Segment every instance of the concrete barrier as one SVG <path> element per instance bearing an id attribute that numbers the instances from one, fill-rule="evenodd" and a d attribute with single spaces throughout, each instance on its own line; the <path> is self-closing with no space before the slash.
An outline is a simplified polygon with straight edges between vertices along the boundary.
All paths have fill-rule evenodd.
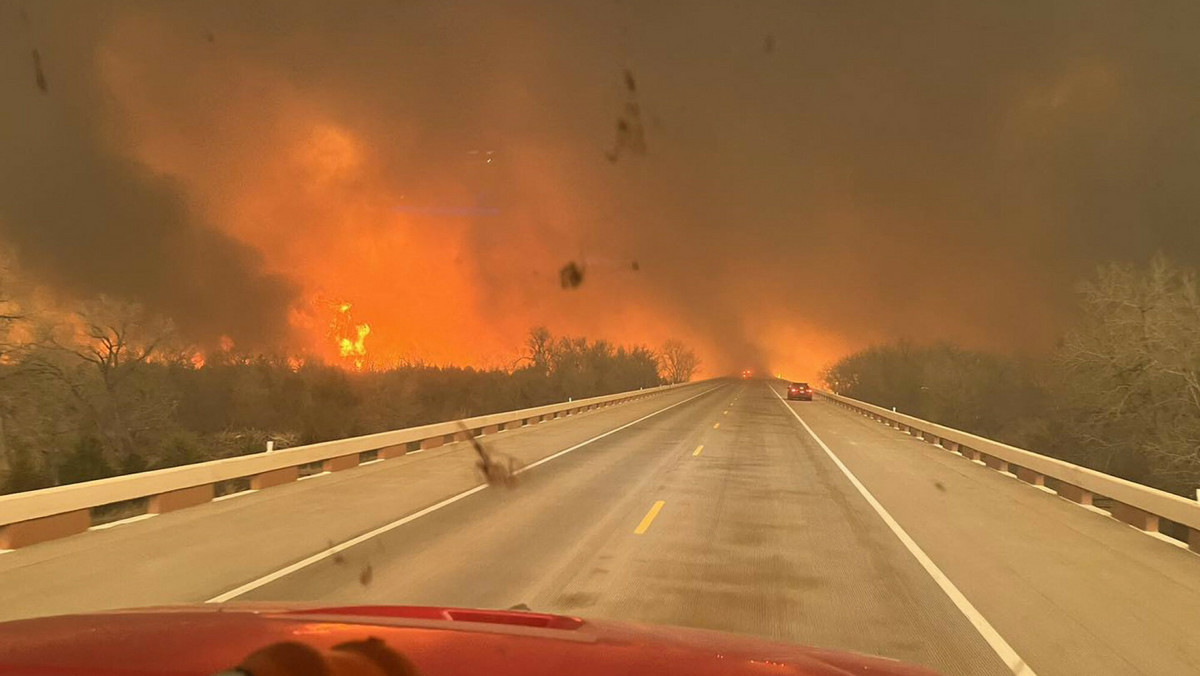
<path id="1" fill-rule="evenodd" d="M 382 460 L 404 456 L 411 448 L 432 449 L 450 441 L 464 439 L 463 427 L 487 434 L 521 427 L 531 420 L 549 420 L 588 408 L 622 403 L 698 383 L 671 385 L 470 418 L 251 455 L 194 464 L 33 491 L 0 496 L 0 549 L 12 549 L 85 531 L 92 525 L 91 509 L 104 505 L 147 498 L 150 513 L 162 513 L 211 501 L 216 483 L 248 479 L 250 489 L 259 490 L 297 481 L 301 466 L 320 463 L 323 471 L 341 471 L 358 465 L 360 453 L 375 451 Z"/>
<path id="2" fill-rule="evenodd" d="M 1003 472 L 1011 472 L 1015 467 L 1015 476 L 1033 485 L 1046 486 L 1046 478 L 1053 479 L 1053 488 L 1062 497 L 1082 505 L 1092 506 L 1093 496 L 1102 496 L 1114 501 L 1110 512 L 1113 517 L 1147 532 L 1158 533 L 1161 518 L 1176 523 L 1187 529 L 1187 543 L 1192 551 L 1200 553 L 1200 502 L 1189 499 L 1056 459 L 900 413 L 819 389 L 816 394 L 832 402 L 890 426 L 930 441 L 937 440 L 944 447 Z"/>

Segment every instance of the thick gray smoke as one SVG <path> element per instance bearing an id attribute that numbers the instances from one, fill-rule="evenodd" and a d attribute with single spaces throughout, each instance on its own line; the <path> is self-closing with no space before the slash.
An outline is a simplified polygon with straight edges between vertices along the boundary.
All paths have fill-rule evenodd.
<path id="1" fill-rule="evenodd" d="M 0 86 L 0 236 L 18 254 L 22 267 L 67 294 L 85 297 L 102 293 L 135 300 L 176 320 L 182 330 L 195 339 L 211 342 L 225 334 L 240 344 L 263 347 L 280 344 L 287 332 L 286 312 L 294 292 L 286 280 L 263 274 L 259 254 L 222 234 L 186 204 L 186 187 L 170 177 L 157 175 L 122 152 L 122 143 L 137 130 L 105 118 L 107 95 L 96 80 L 96 40 L 108 18 L 103 8 L 80 4 L 7 3 L 0 6 Z"/>
<path id="2" fill-rule="evenodd" d="M 117 16 L 145 13 L 178 37 L 169 51 L 131 51 L 153 64 L 149 86 L 184 129 L 203 129 L 226 142 L 238 125 L 269 130 L 272 105 L 221 107 L 226 82 L 192 76 L 196 60 L 212 58 L 273 74 L 312 106 L 366 138 L 385 178 L 422 202 L 427 237 L 440 237 L 448 213 L 466 225 L 471 249 L 447 265 L 467 267 L 481 289 L 473 311 L 494 322 L 521 312 L 527 326 L 548 321 L 591 328 L 622 317 L 623 307 L 647 307 L 677 334 L 708 347 L 709 367 L 726 370 L 783 360 L 810 373 L 833 352 L 893 337 L 952 340 L 991 348 L 1043 349 L 1057 336 L 1072 305 L 1072 284 L 1102 260 L 1143 258 L 1160 249 L 1187 263 L 1200 262 L 1199 126 L 1200 4 L 1193 2 L 885 3 L 713 2 L 311 3 L 130 5 L 102 3 L 84 20 L 30 6 L 27 26 L 9 4 L 0 15 L 4 40 L 0 212 L 7 234 L 48 277 L 76 288 L 109 287 L 189 314 L 191 322 L 225 332 L 252 330 L 264 312 L 287 306 L 288 288 L 260 273 L 255 257 L 206 225 L 179 198 L 187 188 L 108 151 L 137 130 L 102 128 L 90 107 L 105 107 L 86 53 Z M 558 290 L 557 272 L 570 260 L 584 260 L 587 280 L 575 291 Z M 495 169 L 484 179 L 462 159 L 471 149 L 494 151 Z M 32 55 L 39 48 L 48 90 L 37 87 Z"/>

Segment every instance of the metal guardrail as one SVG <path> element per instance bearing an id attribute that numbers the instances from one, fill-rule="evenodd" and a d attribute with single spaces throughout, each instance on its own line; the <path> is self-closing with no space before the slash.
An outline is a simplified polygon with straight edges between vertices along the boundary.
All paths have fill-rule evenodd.
<path id="1" fill-rule="evenodd" d="M 1014 474 L 1018 478 L 1036 486 L 1044 486 L 1047 478 L 1053 479 L 1052 489 L 1063 497 L 1080 504 L 1091 506 L 1095 495 L 1114 501 L 1110 513 L 1116 518 L 1147 532 L 1159 533 L 1160 519 L 1176 523 L 1187 530 L 1185 539 L 1191 549 L 1200 554 L 1200 503 L 1163 491 L 978 436 L 827 391 L 817 390 L 817 394 L 839 405 L 971 459 L 981 461 L 993 469 Z"/>
<path id="2" fill-rule="evenodd" d="M 301 467 L 320 463 L 323 471 L 338 471 L 358 466 L 364 453 L 384 459 L 402 456 L 411 450 L 433 448 L 451 441 L 465 440 L 468 434 L 489 434 L 618 403 L 635 400 L 691 384 L 670 385 L 469 418 L 250 455 L 193 464 L 8 495 L 0 496 L 0 549 L 11 549 L 84 531 L 92 526 L 92 509 L 119 503 L 147 499 L 147 513 L 164 513 L 214 500 L 217 484 L 241 480 L 252 489 L 261 489 L 298 480 Z"/>

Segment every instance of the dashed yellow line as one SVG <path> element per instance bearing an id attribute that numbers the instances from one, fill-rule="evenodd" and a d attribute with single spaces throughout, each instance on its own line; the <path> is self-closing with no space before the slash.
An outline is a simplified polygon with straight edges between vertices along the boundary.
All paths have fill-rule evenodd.
<path id="1" fill-rule="evenodd" d="M 713 429 L 719 429 L 720 424 L 719 422 L 714 424 Z"/>
<path id="2" fill-rule="evenodd" d="M 704 447 L 703 445 L 698 445 L 694 451 L 692 456 L 699 456 L 701 453 Z"/>
<path id="3" fill-rule="evenodd" d="M 655 518 L 661 510 L 665 504 L 665 501 L 660 500 L 655 502 L 635 529 L 634 534 L 640 535 L 646 532 Z"/>

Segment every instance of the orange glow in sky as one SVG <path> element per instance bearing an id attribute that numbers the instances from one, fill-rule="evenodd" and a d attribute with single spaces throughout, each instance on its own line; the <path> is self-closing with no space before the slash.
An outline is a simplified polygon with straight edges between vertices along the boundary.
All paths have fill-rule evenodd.
<path id="1" fill-rule="evenodd" d="M 355 121 L 335 112 L 269 69 L 210 53 L 185 62 L 192 71 L 186 93 L 205 103 L 191 111 L 190 132 L 183 132 L 168 79 L 155 72 L 154 50 L 182 40 L 177 27 L 132 17 L 115 30 L 99 60 L 103 80 L 112 93 L 131 156 L 185 185 L 191 208 L 261 254 L 264 268 L 294 282 L 300 294 L 289 315 L 294 343 L 288 351 L 358 368 L 376 368 L 407 362 L 504 367 L 515 363 L 528 330 L 543 324 L 554 333 L 656 347 L 669 338 L 680 338 L 697 349 L 707 375 L 765 366 L 727 359 L 720 339 L 690 323 L 691 306 L 658 294 L 656 287 L 673 279 L 650 262 L 634 265 L 640 250 L 587 234 L 566 215 L 592 214 L 597 233 L 605 230 L 596 197 L 556 168 L 578 163 L 578 149 L 553 139 L 529 140 L 518 153 L 501 153 L 467 142 L 436 155 L 428 170 L 393 167 L 422 148 L 423 132 L 413 120 L 390 119 L 382 126 Z M 798 357 L 804 346 L 783 342 L 770 357 L 810 378 L 834 350 Z M 560 289 L 557 270 L 570 259 L 585 263 L 586 281 L 579 289 Z M 511 200 L 500 207 L 476 208 L 493 176 L 503 176 Z M 767 339 L 789 341 L 801 336 L 775 325 Z M 382 154 L 374 138 L 386 132 L 391 154 Z M 742 318 L 716 319 L 716 325 L 741 325 Z"/>

